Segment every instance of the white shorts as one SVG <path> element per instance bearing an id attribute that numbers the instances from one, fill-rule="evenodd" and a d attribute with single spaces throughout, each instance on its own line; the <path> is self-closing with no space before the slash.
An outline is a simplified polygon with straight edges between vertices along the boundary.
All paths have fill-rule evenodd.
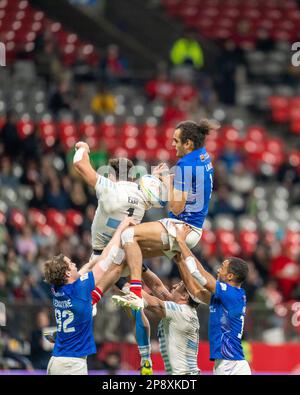
<path id="1" fill-rule="evenodd" d="M 176 231 L 175 224 L 179 224 L 182 226 L 187 223 L 176 219 L 170 218 L 164 218 L 158 221 L 164 226 L 166 230 L 168 235 L 168 239 L 166 240 L 166 244 L 168 243 L 171 248 L 163 253 L 172 260 L 176 252 L 180 251 L 178 244 L 176 240 Z M 187 245 L 190 249 L 194 248 L 200 240 L 202 235 L 202 229 L 189 225 L 193 229 L 187 236 L 185 241 Z"/>
<path id="2" fill-rule="evenodd" d="M 87 361 L 86 357 L 79 358 L 71 357 L 56 357 L 52 356 L 48 364 L 47 371 L 47 375 L 88 375 L 87 365 Z"/>
<path id="3" fill-rule="evenodd" d="M 251 375 L 251 370 L 249 365 L 247 361 L 245 360 L 230 360 L 216 359 L 215 362 L 213 372 L 214 375 Z"/>

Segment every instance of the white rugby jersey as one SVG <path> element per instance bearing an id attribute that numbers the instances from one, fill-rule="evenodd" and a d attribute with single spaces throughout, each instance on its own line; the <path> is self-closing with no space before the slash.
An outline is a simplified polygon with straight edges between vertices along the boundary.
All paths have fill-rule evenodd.
<path id="1" fill-rule="evenodd" d="M 200 327 L 196 309 L 186 304 L 179 304 L 169 301 L 165 302 L 166 317 L 161 320 L 158 327 L 158 335 L 161 353 L 167 373 L 171 375 L 194 375 L 199 374 L 200 370 L 198 367 L 197 360 L 199 340 L 199 329 Z"/>
<path id="2" fill-rule="evenodd" d="M 98 201 L 98 205 L 91 228 L 92 242 L 93 249 L 100 250 L 104 249 L 112 237 L 121 221 L 130 213 L 136 223 L 140 223 L 144 215 L 145 211 L 151 207 L 150 203 L 146 199 L 146 198 L 135 182 L 130 182 L 124 181 L 114 182 L 102 176 L 98 176 L 98 179 L 95 188 Z"/>

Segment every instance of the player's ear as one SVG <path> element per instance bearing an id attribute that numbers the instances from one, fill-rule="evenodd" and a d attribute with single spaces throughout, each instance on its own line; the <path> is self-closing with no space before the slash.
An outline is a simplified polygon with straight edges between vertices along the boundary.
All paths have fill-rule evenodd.
<path id="1" fill-rule="evenodd" d="M 71 275 L 71 272 L 70 271 L 66 271 L 65 277 L 66 276 L 68 279 Z"/>
<path id="2" fill-rule="evenodd" d="M 186 144 L 185 142 L 187 149 L 195 150 L 194 149 L 194 144 L 192 140 L 188 139 L 187 138 Z"/>
<path id="3" fill-rule="evenodd" d="M 233 277 L 235 277 L 233 273 L 229 273 L 227 274 L 227 278 L 230 282 L 231 281 L 233 280 L 233 282 L 235 278 Z"/>

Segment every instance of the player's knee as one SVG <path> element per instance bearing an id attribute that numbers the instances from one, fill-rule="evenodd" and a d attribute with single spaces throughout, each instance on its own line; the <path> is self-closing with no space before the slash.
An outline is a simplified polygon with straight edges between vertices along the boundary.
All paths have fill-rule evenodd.
<path id="1" fill-rule="evenodd" d="M 134 227 L 130 227 L 123 231 L 121 235 L 121 240 L 122 246 L 123 246 L 128 243 L 133 243 L 134 241 Z"/>

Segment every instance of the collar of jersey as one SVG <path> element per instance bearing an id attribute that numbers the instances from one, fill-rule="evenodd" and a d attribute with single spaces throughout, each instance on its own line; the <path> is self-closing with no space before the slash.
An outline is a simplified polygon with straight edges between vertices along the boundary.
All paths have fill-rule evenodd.
<path id="1" fill-rule="evenodd" d="M 203 147 L 193 151 L 181 158 L 183 160 L 188 159 L 192 159 L 199 156 L 201 154 L 205 154 L 206 152 L 206 151 L 205 147 Z"/>

